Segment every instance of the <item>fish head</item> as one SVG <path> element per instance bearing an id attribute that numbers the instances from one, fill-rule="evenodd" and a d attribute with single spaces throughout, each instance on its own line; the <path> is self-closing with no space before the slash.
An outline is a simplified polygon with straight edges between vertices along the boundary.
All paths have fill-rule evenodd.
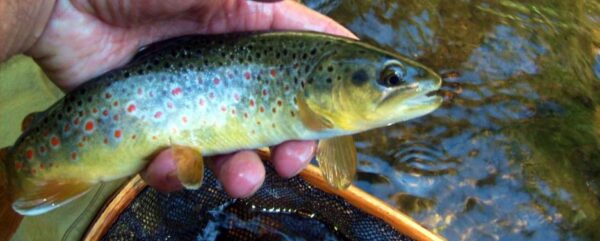
<path id="1" fill-rule="evenodd" d="M 366 46 L 357 46 L 355 50 L 335 51 L 318 62 L 317 66 L 311 75 L 314 84 L 309 84 L 305 89 L 305 96 L 307 105 L 316 115 L 325 120 L 331 128 L 347 133 L 353 133 L 389 125 L 425 115 L 437 109 L 441 104 L 443 99 L 434 93 L 441 87 L 442 80 L 434 71 L 410 59 L 392 53 Z"/>

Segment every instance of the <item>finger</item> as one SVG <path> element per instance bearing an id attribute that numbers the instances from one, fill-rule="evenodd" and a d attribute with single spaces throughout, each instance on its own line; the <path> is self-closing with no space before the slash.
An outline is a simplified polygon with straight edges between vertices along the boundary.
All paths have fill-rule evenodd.
<path id="1" fill-rule="evenodd" d="M 316 141 L 288 141 L 277 146 L 272 149 L 272 162 L 276 171 L 277 171 L 279 175 L 285 178 L 289 178 L 295 176 L 307 166 L 313 158 L 316 148 Z"/>
<path id="2" fill-rule="evenodd" d="M 213 171 L 227 193 L 234 198 L 242 198 L 250 196 L 255 193 L 264 181 L 265 175 L 265 169 L 263 163 L 255 152 L 251 151 L 241 151 L 239 152 L 213 158 L 209 166 Z"/>
<path id="3" fill-rule="evenodd" d="M 146 169 L 141 172 L 142 177 L 148 185 L 162 192 L 170 192 L 182 189 L 182 186 L 180 182 L 177 178 L 176 171 L 176 165 L 173 156 L 172 149 L 168 149 L 163 151 L 156 156 L 154 160 L 150 163 Z"/>
<path id="4" fill-rule="evenodd" d="M 305 30 L 320 31 L 354 38 L 352 33 L 331 19 L 298 3 L 290 1 L 282 1 L 273 3 L 249 2 L 245 0 L 201 1 L 188 0 L 168 1 L 151 0 L 111 1 L 83 1 L 70 1 L 80 13 L 75 13 L 67 1 L 60 1 L 50 23 L 36 45 L 28 52 L 44 69 L 49 76 L 58 86 L 67 91 L 73 89 L 89 79 L 125 63 L 143 46 L 161 40 L 182 35 L 204 33 L 221 33 L 239 31 L 279 30 Z M 80 31 L 85 25 L 85 31 Z M 71 29 L 75 31 L 65 31 Z"/>

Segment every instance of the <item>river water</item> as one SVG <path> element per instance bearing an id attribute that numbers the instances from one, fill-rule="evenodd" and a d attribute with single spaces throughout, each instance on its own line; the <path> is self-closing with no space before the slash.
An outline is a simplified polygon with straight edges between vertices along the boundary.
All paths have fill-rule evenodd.
<path id="1" fill-rule="evenodd" d="M 330 16 L 346 26 L 362 39 L 418 60 L 444 75 L 448 100 L 440 109 L 422 118 L 362 134 L 357 138 L 360 155 L 359 178 L 356 184 L 411 215 L 424 225 L 452 240 L 600 240 L 600 99 L 600 2 L 572 0 L 524 1 L 420 1 L 311 0 L 303 3 Z"/>

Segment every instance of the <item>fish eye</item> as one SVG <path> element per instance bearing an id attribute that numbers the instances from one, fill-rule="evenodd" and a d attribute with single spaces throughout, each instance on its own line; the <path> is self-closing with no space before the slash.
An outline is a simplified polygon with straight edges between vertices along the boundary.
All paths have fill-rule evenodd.
<path id="1" fill-rule="evenodd" d="M 386 87 L 394 87 L 402 85 L 406 83 L 405 78 L 404 80 L 405 75 L 405 71 L 403 67 L 403 66 L 398 63 L 392 63 L 388 65 L 387 65 L 381 73 L 381 75 L 378 81 L 379 84 Z"/>

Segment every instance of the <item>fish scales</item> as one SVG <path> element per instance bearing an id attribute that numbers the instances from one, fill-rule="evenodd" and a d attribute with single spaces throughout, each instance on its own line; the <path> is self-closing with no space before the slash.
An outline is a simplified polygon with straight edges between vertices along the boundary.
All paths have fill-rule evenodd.
<path id="1" fill-rule="evenodd" d="M 5 167 L 11 188 L 17 199 L 34 186 L 53 180 L 96 183 L 131 175 L 142 169 L 150 158 L 160 150 L 176 145 L 197 147 L 206 156 L 239 150 L 274 145 L 290 139 L 318 139 L 350 134 L 426 114 L 439 106 L 440 99 L 423 95 L 440 87 L 440 80 L 435 73 L 418 63 L 353 40 L 314 33 L 296 32 L 203 36 L 188 36 L 162 42 L 146 48 L 124 67 L 111 71 L 80 86 L 44 112 L 38 114 L 10 150 Z"/>
<path id="2" fill-rule="evenodd" d="M 265 39 L 261 41 L 232 41 L 228 44 L 226 39 L 197 39 L 189 38 L 180 40 L 160 49 L 161 54 L 138 59 L 124 68 L 120 69 L 75 90 L 46 113 L 24 139 L 16 144 L 23 149 L 15 151 L 22 154 L 21 165 L 17 172 L 23 175 L 64 176 L 64 171 L 53 174 L 52 170 L 58 165 L 71 166 L 75 169 L 83 165 L 89 168 L 107 165 L 106 161 L 114 162 L 113 168 L 123 170 L 125 176 L 130 169 L 123 160 L 145 158 L 161 147 L 167 147 L 173 143 L 200 146 L 204 155 L 222 153 L 242 148 L 251 148 L 275 144 L 283 139 L 303 137 L 305 130 L 299 121 L 288 121 L 297 117 L 298 106 L 294 103 L 295 94 L 307 81 L 302 77 L 313 70 L 319 49 L 324 48 L 325 42 L 307 43 L 300 39 Z M 95 156 L 115 156 L 114 160 L 99 160 Z M 70 160 L 63 164 L 53 163 L 58 160 Z M 101 178 L 102 172 L 90 177 Z"/>

